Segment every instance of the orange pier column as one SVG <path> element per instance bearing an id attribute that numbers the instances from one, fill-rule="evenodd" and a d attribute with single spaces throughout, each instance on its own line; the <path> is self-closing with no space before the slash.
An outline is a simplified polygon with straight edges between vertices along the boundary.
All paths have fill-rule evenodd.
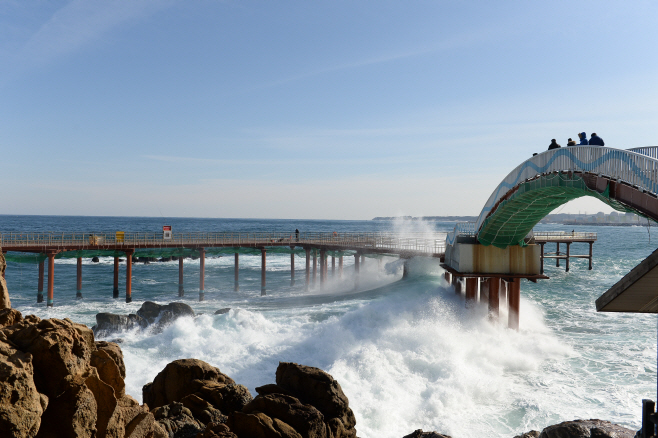
<path id="1" fill-rule="evenodd" d="M 179 280 L 178 289 L 178 296 L 180 297 L 184 297 L 184 256 L 179 256 L 178 261 Z"/>
<path id="2" fill-rule="evenodd" d="M 199 251 L 200 268 L 199 289 L 199 301 L 204 301 L 205 297 L 205 248 L 200 248 Z"/>
<path id="3" fill-rule="evenodd" d="M 237 253 L 234 253 L 234 291 L 239 291 L 239 253 L 235 252 Z"/>
<path id="4" fill-rule="evenodd" d="M 519 327 L 520 296 L 520 278 L 514 278 L 507 284 L 509 285 L 508 292 L 508 327 L 518 331 Z"/>
<path id="5" fill-rule="evenodd" d="M 134 249 L 125 251 L 126 255 L 126 264 L 127 262 L 126 271 L 126 303 L 132 302 L 132 257 L 134 253 Z"/>
<path id="6" fill-rule="evenodd" d="M 119 257 L 114 257 L 114 261 L 113 284 L 113 298 L 118 298 L 119 296 Z"/>
<path id="7" fill-rule="evenodd" d="M 47 302 L 47 306 L 51 308 L 54 304 L 54 259 L 57 252 L 47 252 L 48 262 L 48 281 Z"/>
<path id="8" fill-rule="evenodd" d="M 477 294 L 478 278 L 474 277 L 475 278 L 466 278 L 465 280 L 466 284 L 465 305 L 468 309 L 474 307 L 477 301 Z"/>
<path id="9" fill-rule="evenodd" d="M 261 248 L 261 265 L 262 263 L 261 272 L 261 296 L 267 295 L 266 294 L 266 250 L 265 248 Z"/>
<path id="10" fill-rule="evenodd" d="M 43 296 L 44 274 L 44 260 L 43 260 L 39 263 L 38 276 L 38 286 L 37 299 L 37 303 L 39 303 L 43 302 Z"/>
<path id="11" fill-rule="evenodd" d="M 305 262 L 305 290 L 308 291 L 310 287 L 310 260 L 311 256 L 310 255 L 311 251 L 310 248 L 305 248 L 305 253 L 306 257 Z"/>
<path id="12" fill-rule="evenodd" d="M 499 293 L 501 281 L 500 278 L 489 278 L 489 285 L 488 306 L 489 316 L 490 320 L 495 321 L 498 319 L 499 313 Z"/>
<path id="13" fill-rule="evenodd" d="M 82 299 L 82 291 L 81 293 L 82 287 L 82 258 L 78 256 L 77 261 L 77 284 L 76 295 L 76 299 Z"/>

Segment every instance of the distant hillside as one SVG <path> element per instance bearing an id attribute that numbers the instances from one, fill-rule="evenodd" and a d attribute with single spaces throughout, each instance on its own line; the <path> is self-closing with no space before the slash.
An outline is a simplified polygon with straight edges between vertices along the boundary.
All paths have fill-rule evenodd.
<path id="1" fill-rule="evenodd" d="M 421 221 L 435 221 L 458 222 L 473 222 L 477 220 L 477 216 L 426 216 L 422 217 L 404 216 L 399 216 L 397 217 L 376 217 L 371 220 L 376 221 L 389 221 L 398 220 Z"/>

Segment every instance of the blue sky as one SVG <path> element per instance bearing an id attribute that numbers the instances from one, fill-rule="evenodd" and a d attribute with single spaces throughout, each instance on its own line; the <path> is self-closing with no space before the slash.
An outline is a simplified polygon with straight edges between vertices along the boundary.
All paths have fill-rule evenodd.
<path id="1" fill-rule="evenodd" d="M 597 132 L 609 146 L 623 149 L 658 144 L 658 25 L 658 2 L 558 1 L 554 2 L 360 1 L 303 2 L 275 1 L 22 1 L 0 0 L 0 174 L 2 214 L 33 214 L 360 219 L 397 215 L 477 215 L 501 178 L 533 153 L 545 150 L 553 137 L 563 145 L 579 131 Z M 597 201 L 577 200 L 563 208 L 563 212 L 610 210 Z"/>

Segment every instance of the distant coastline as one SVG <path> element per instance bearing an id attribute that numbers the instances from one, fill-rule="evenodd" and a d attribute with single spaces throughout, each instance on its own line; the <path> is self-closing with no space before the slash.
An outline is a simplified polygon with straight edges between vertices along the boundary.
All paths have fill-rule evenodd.
<path id="1" fill-rule="evenodd" d="M 477 220 L 477 216 L 423 216 L 419 217 L 407 216 L 397 216 L 395 217 L 376 217 L 371 220 L 376 221 L 389 221 L 398 220 L 421 221 L 434 221 L 457 222 L 471 222 Z"/>

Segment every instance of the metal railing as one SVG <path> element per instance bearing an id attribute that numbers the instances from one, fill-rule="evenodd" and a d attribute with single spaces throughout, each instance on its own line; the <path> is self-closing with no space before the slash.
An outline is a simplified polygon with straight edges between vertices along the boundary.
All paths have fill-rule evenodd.
<path id="1" fill-rule="evenodd" d="M 448 233 L 446 237 L 446 242 L 451 245 L 455 243 L 457 237 L 461 236 L 472 237 L 476 236 L 475 222 L 461 222 L 456 224 L 452 232 Z"/>
<path id="2" fill-rule="evenodd" d="M 535 240 L 552 240 L 550 241 L 563 240 L 567 241 L 570 240 L 597 240 L 597 233 L 591 232 L 575 232 L 553 231 L 540 231 L 542 232 L 533 231 L 533 236 Z"/>
<path id="3" fill-rule="evenodd" d="M 573 171 L 588 172 L 626 183 L 637 188 L 642 191 L 648 191 L 655 194 L 658 190 L 658 160 L 650 155 L 652 147 L 635 149 L 646 149 L 647 155 L 631 151 L 595 146 L 576 146 L 551 150 L 539 154 L 523 162 L 508 174 L 492 193 L 481 212 L 476 225 L 476 230 L 480 229 L 485 219 L 496 203 L 521 182 L 545 174 Z"/>
<path id="4" fill-rule="evenodd" d="M 416 233 L 397 234 L 393 233 L 321 233 L 307 232 L 297 235 L 293 233 L 226 233 L 219 232 L 205 233 L 200 232 L 182 233 L 173 233 L 171 239 L 165 239 L 162 233 L 99 232 L 51 233 L 0 233 L 0 247 L 12 250 L 43 248 L 44 249 L 101 249 L 109 247 L 118 249 L 203 246 L 254 247 L 305 245 L 342 247 L 348 249 L 374 249 L 392 252 L 414 252 L 426 254 L 443 254 L 445 250 L 445 233 L 430 234 Z"/>
<path id="5" fill-rule="evenodd" d="M 644 147 L 631 148 L 627 150 L 629 151 L 648 156 L 655 159 L 658 159 L 658 146 L 646 146 Z"/>

